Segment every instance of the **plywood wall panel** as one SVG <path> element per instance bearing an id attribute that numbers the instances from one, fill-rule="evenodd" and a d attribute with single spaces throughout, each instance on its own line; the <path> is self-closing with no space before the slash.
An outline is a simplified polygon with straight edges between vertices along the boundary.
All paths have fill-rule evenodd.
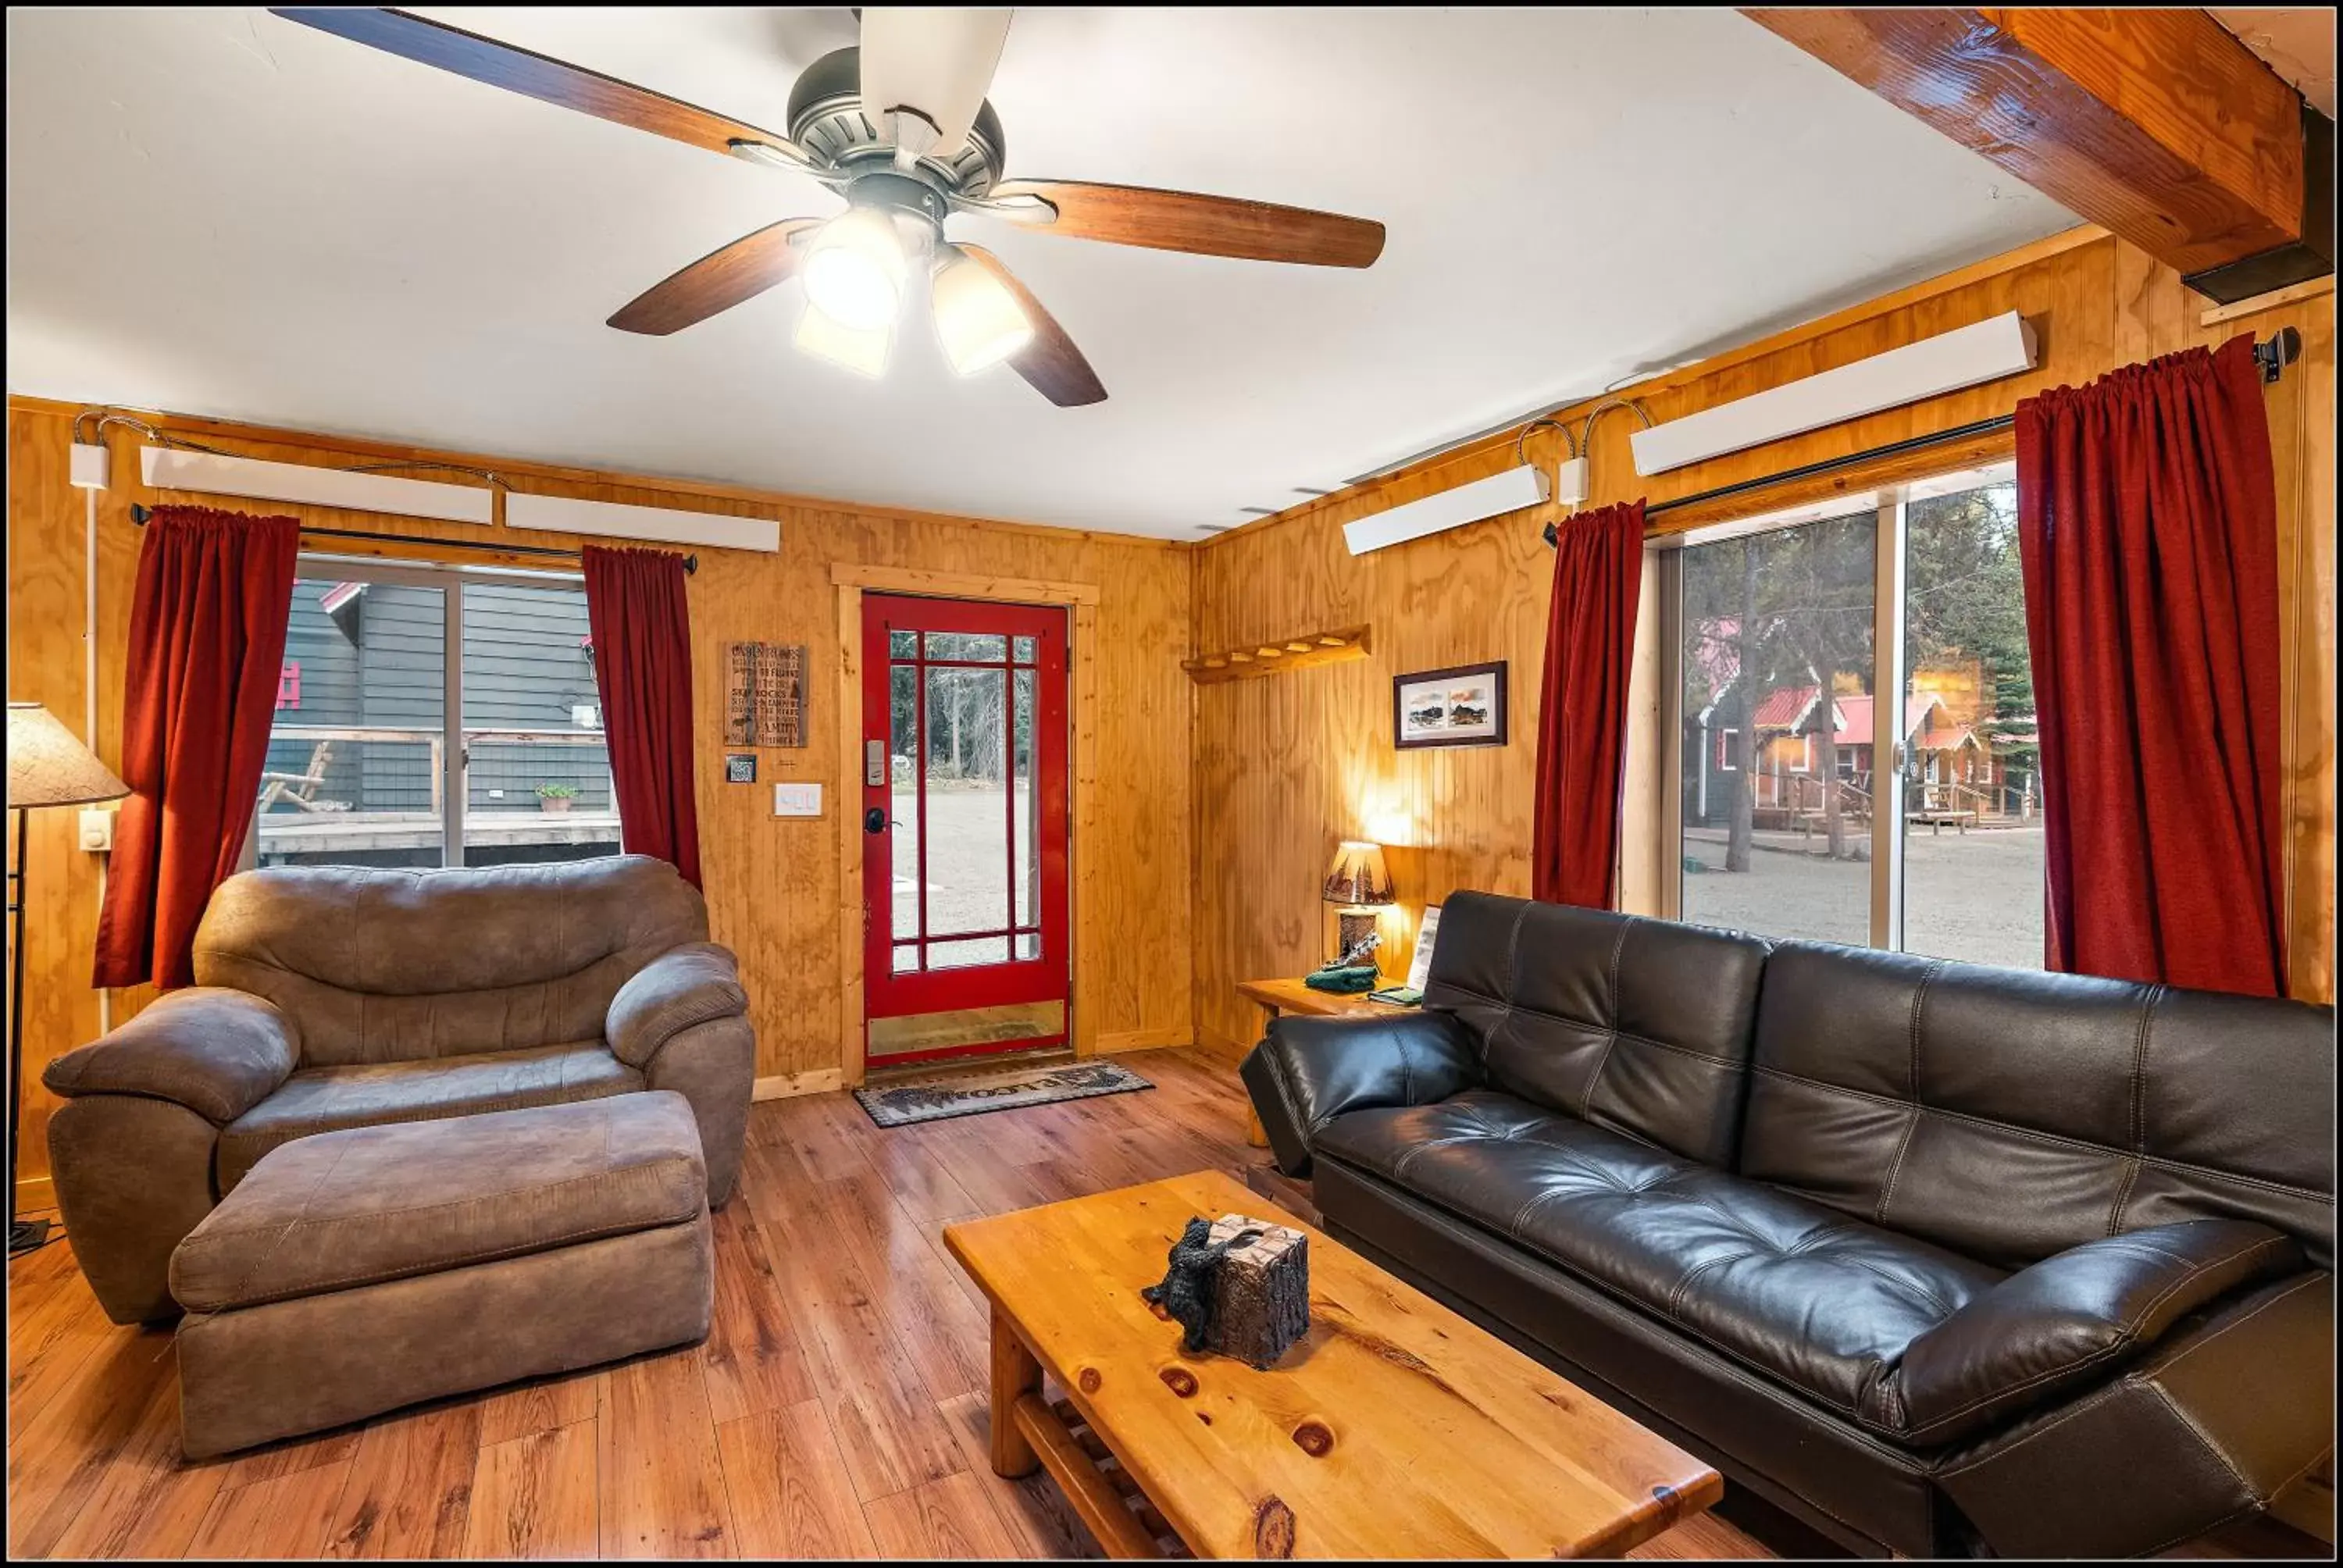
<path id="1" fill-rule="evenodd" d="M 1197 551 L 1195 646 L 1225 647 L 1309 624 L 1372 623 L 1374 649 L 1365 661 L 1201 690 L 1196 716 L 1196 1016 L 1200 1035 L 1232 1051 L 1251 1041 L 1260 1019 L 1232 990 L 1239 980 L 1297 972 L 1324 957 L 1326 920 L 1316 890 L 1335 840 L 1358 835 L 1386 840 L 1403 906 L 1385 922 L 1391 972 L 1405 965 L 1421 908 L 1459 887 L 1527 891 L 1539 678 L 1553 558 L 1538 537 L 1554 509 L 1535 508 L 1356 558 L 1343 549 L 1340 527 L 1359 516 L 1494 473 L 1514 461 L 1511 431 L 1215 538 Z M 1640 480 L 1628 452 L 1633 415 L 1606 412 L 1594 427 L 1591 506 L 1643 496 L 1654 503 L 2004 415 L 2021 397 L 2187 346 L 2293 324 L 2305 332 L 2306 358 L 2269 403 L 2280 470 L 2288 656 L 2288 823 L 2293 967 L 2298 995 L 2333 996 L 2333 317 L 2331 295 L 2207 328 L 2175 273 L 2097 230 L 2066 235 L 1626 389 L 1658 420 L 1672 419 L 2014 309 L 2028 317 L 2041 346 L 2036 371 Z M 1503 749 L 1399 753 L 1390 745 L 1389 682 L 1396 673 L 1495 658 L 1509 660 L 1513 739 Z M 2007 455 L 2006 432 L 1913 458 L 1767 489 L 1759 497 L 1663 513 L 1653 531 L 1668 532 Z M 1643 839 L 1627 847 L 1629 907 L 1652 908 L 1666 856 L 1652 840 L 1654 812 L 1639 811 Z M 1645 724 L 1630 777 L 1653 778 L 1656 727 Z M 1540 431 L 1530 439 L 1532 457 L 1552 461 L 1556 437 Z M 1637 711 L 1653 712 L 1657 693 L 1643 689 Z"/>
<path id="2" fill-rule="evenodd" d="M 698 785 L 703 864 L 714 936 L 739 952 L 758 1030 L 760 1077 L 842 1067 L 838 1013 L 841 903 L 860 894 L 840 885 L 836 811 L 854 809 L 851 777 L 840 768 L 831 671 L 840 657 L 831 565 L 842 562 L 1096 585 L 1101 792 L 1092 896 L 1077 913 L 1075 939 L 1099 1036 L 1111 1041 L 1184 1042 L 1192 1036 L 1190 954 L 1183 934 L 1192 874 L 1189 681 L 1179 662 L 1190 653 L 1191 551 L 1158 541 L 765 497 L 752 491 L 473 457 L 531 492 L 776 519 L 783 530 L 779 555 L 702 548 L 689 590 L 693 627 Z M 82 725 L 83 498 L 64 482 L 72 408 L 14 398 L 9 408 L 10 697 L 45 702 L 78 732 Z M 35 1081 L 46 1060 L 96 1034 L 98 998 L 88 987 L 99 860 L 72 848 L 72 812 L 38 816 L 32 859 L 36 929 L 27 943 L 25 1171 L 45 1171 L 47 1099 Z M 806 749 L 760 749 L 757 785 L 722 782 L 723 646 L 734 640 L 799 642 L 809 646 L 814 705 Z M 118 759 L 123 651 L 140 538 L 128 508 L 163 498 L 137 485 L 136 437 L 113 431 L 115 489 L 100 498 L 100 756 Z M 447 454 L 210 421 L 173 421 L 173 427 L 244 456 L 324 464 Z M 397 531 L 415 546 L 350 548 L 477 563 L 495 557 L 434 548 L 435 537 L 480 537 L 481 529 L 327 508 L 221 501 L 254 512 L 288 511 L 311 526 Z M 824 818 L 774 819 L 769 785 L 777 779 L 822 782 Z M 529 532 L 514 541 L 574 548 L 576 538 Z M 146 1000 L 141 992 L 115 993 L 117 1021 Z"/>

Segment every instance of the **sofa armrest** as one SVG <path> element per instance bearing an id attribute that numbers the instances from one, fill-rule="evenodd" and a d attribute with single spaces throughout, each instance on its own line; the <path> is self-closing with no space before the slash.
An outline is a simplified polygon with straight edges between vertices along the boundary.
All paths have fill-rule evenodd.
<path id="1" fill-rule="evenodd" d="M 1483 1077 L 1478 1053 L 1470 1032 L 1446 1011 L 1394 1011 L 1392 1015 L 1335 1018 L 1282 1015 L 1271 1021 L 1266 1037 L 1246 1058 L 1239 1069 L 1281 1170 L 1296 1178 L 1309 1173 L 1311 1140 L 1338 1116 L 1352 1111 L 1434 1103 L 1478 1084 Z"/>
<path id="2" fill-rule="evenodd" d="M 749 1000 L 739 980 L 735 955 L 719 944 L 702 942 L 679 947 L 652 960 L 620 987 L 608 1010 L 605 1031 L 611 1051 L 628 1066 L 644 1070 L 669 1040 L 697 1025 L 746 1014 Z"/>
<path id="3" fill-rule="evenodd" d="M 1933 1444 L 1976 1430 L 2009 1411 L 2040 1402 L 2083 1380 L 2103 1377 L 2147 1350 L 2179 1319 L 2231 1292 L 2304 1268 L 2300 1248 L 2292 1238 L 2258 1221 L 2207 1219 L 2169 1223 L 2091 1241 L 2020 1270 L 1912 1342 L 1892 1373 L 1865 1391 L 1865 1418 L 1907 1442 Z"/>
<path id="4" fill-rule="evenodd" d="M 274 1004 L 246 992 L 224 988 L 198 987 L 169 992 L 105 1037 L 53 1060 L 43 1072 L 43 1081 L 53 1092 L 68 1099 L 111 1093 L 169 1101 L 191 1110 L 216 1126 L 231 1122 L 274 1092 L 292 1074 L 299 1060 L 299 1035 L 295 1024 Z"/>
<path id="5" fill-rule="evenodd" d="M 2239 1293 L 2190 1316 L 2110 1381 L 2066 1402 L 2026 1412 L 1938 1461 L 1934 1477 L 1993 1551 L 2008 1559 L 2147 1557 L 2269 1505 L 2334 1452 L 2334 1275 L 2315 1269 Z"/>

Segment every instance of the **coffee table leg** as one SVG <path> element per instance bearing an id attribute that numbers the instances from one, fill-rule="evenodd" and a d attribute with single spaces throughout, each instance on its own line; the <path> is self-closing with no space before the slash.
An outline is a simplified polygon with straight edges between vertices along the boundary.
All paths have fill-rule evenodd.
<path id="1" fill-rule="evenodd" d="M 1031 1474 L 1041 1462 L 1033 1448 L 1018 1429 L 1014 1410 L 1021 1397 L 1028 1393 L 1039 1394 L 1042 1386 L 1042 1368 L 1009 1322 L 996 1307 L 990 1320 L 990 1461 L 996 1474 L 1012 1478 Z"/>

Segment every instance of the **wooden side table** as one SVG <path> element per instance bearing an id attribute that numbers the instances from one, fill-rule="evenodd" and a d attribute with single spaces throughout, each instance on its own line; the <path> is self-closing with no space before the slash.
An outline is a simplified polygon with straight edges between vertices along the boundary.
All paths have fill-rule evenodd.
<path id="1" fill-rule="evenodd" d="M 1240 981 L 1235 989 L 1264 1010 L 1264 1026 L 1282 1013 L 1333 1017 L 1383 1014 L 1408 1010 L 1369 1000 L 1367 993 L 1332 993 L 1311 989 L 1300 977 Z M 1248 1101 L 1247 1140 L 1252 1148 L 1269 1147 L 1265 1130 Z M 1382 989 L 1390 982 L 1379 976 L 1374 989 Z"/>

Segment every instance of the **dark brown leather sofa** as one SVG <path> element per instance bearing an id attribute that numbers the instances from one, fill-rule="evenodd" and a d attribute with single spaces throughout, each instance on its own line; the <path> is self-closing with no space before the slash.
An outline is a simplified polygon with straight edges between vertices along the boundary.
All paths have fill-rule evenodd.
<path id="1" fill-rule="evenodd" d="M 1326 1229 L 1719 1467 L 1733 1479 L 1859 1552 L 2113 1556 L 2151 1553 L 2259 1509 L 2328 1452 L 2332 1432 L 2334 1011 L 2323 1008 L 1791 941 L 1466 892 L 1447 900 L 1423 1009 L 1383 1019 L 1277 1019 L 1242 1071 L 1282 1169 L 1312 1176 Z"/>
<path id="2" fill-rule="evenodd" d="M 709 940 L 704 900 L 665 860 L 624 855 L 564 863 L 424 871 L 330 868 L 266 869 L 232 877 L 215 892 L 195 939 L 196 987 L 169 993 L 106 1036 L 50 1062 L 43 1081 L 66 1101 L 48 1124 L 53 1178 L 75 1256 L 110 1318 L 126 1323 L 176 1315 L 167 1275 L 171 1251 L 266 1152 L 295 1139 L 346 1128 L 456 1117 L 658 1089 L 678 1091 L 689 1101 L 702 1144 L 709 1203 L 729 1198 L 738 1167 L 752 1091 L 755 1043 L 732 954 Z"/>

